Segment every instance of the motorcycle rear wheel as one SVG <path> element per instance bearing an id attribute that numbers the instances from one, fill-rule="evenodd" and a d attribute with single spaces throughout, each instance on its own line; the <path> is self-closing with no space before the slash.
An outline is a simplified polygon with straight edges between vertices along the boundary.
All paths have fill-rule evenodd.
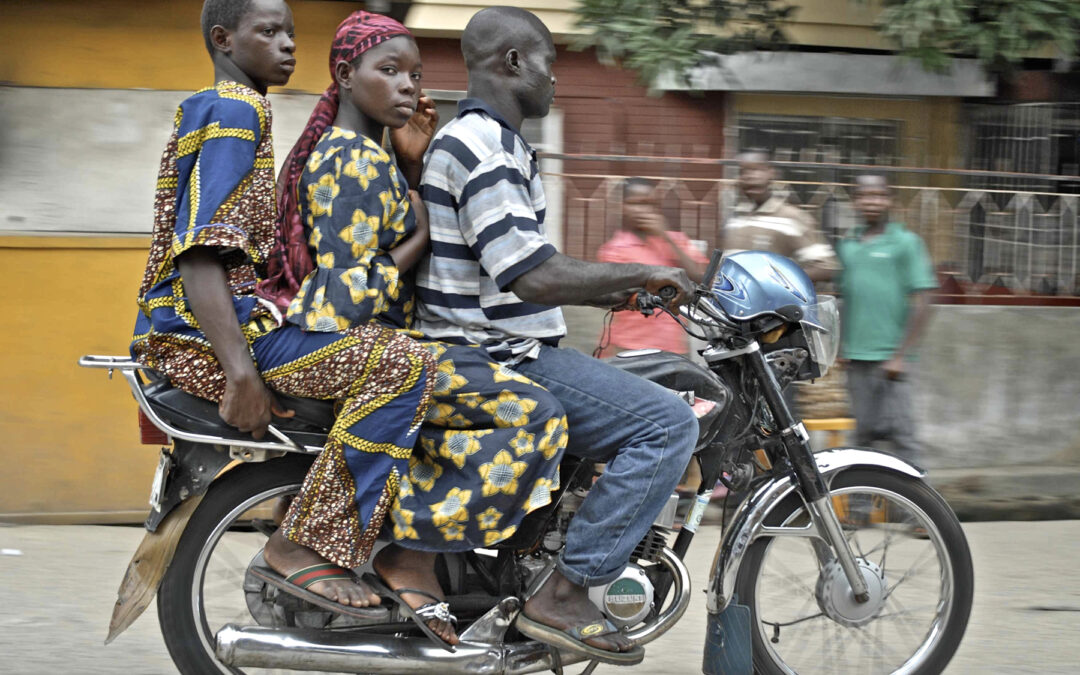
<path id="1" fill-rule="evenodd" d="M 296 494 L 311 462 L 310 458 L 291 455 L 264 463 L 243 465 L 234 469 L 213 484 L 193 514 L 178 544 L 175 556 L 162 581 L 157 596 L 158 618 L 164 640 L 178 670 L 183 675 L 236 674 L 244 672 L 221 664 L 214 656 L 215 634 L 226 623 L 254 624 L 244 600 L 244 573 L 252 557 L 265 545 L 267 534 L 254 527 L 257 518 L 267 519 L 276 498 Z"/>
<path id="2" fill-rule="evenodd" d="M 809 673 L 940 673 L 952 658 L 965 632 L 972 604 L 974 573 L 969 549 L 958 519 L 942 498 L 922 481 L 883 470 L 853 468 L 832 480 L 833 504 L 852 550 L 866 574 L 880 577 L 873 606 L 849 603 L 850 587 L 836 562 L 821 559 L 828 549 L 819 539 L 783 536 L 758 539 L 748 550 L 735 583 L 740 602 L 751 608 L 751 634 L 755 671 L 762 674 Z M 766 525 L 798 527 L 810 523 L 804 503 L 794 494 L 780 503 L 767 520 Z"/>

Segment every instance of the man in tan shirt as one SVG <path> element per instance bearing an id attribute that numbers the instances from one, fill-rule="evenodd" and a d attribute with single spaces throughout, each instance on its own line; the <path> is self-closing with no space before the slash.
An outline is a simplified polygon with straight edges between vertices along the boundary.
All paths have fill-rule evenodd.
<path id="1" fill-rule="evenodd" d="M 723 246 L 726 254 L 747 250 L 763 250 L 783 255 L 797 262 L 814 282 L 830 280 L 840 268 L 832 246 L 825 240 L 812 216 L 772 192 L 775 171 L 766 152 L 752 151 L 739 154 L 739 175 L 737 184 L 742 198 L 736 208 L 735 215 L 725 224 Z"/>

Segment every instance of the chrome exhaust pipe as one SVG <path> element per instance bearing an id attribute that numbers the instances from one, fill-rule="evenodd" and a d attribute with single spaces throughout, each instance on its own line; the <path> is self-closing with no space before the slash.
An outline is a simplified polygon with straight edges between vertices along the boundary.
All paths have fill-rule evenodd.
<path id="1" fill-rule="evenodd" d="M 281 629 L 227 625 L 218 632 L 216 654 L 221 662 L 231 666 L 381 674 L 426 674 L 449 675 L 453 673 L 485 675 L 496 675 L 511 671 L 508 666 L 514 664 L 514 672 L 535 672 L 531 667 L 524 671 L 518 668 L 550 662 L 547 645 L 531 642 L 505 646 L 461 642 L 452 654 L 426 638 L 401 638 L 389 635 L 347 633 L 309 629 Z"/>
<path id="2" fill-rule="evenodd" d="M 239 627 L 229 623 L 216 634 L 216 657 L 228 666 L 379 674 L 486 675 L 521 675 L 552 670 L 555 665 L 550 648 L 544 644 L 532 641 L 508 644 L 501 642 L 501 634 L 476 632 L 477 641 L 470 640 L 470 630 L 462 634 L 462 642 L 450 653 L 427 638 L 406 638 L 380 634 L 293 628 Z M 685 613 L 690 601 L 690 580 L 686 568 L 673 552 L 664 548 L 658 561 L 672 571 L 674 599 L 654 622 L 627 633 L 628 638 L 645 645 L 668 631 Z M 491 611 L 503 615 L 493 620 L 505 629 L 513 617 L 505 611 L 517 607 L 516 602 L 509 604 L 502 603 Z M 561 651 L 559 657 L 563 666 L 587 660 L 577 653 Z"/>

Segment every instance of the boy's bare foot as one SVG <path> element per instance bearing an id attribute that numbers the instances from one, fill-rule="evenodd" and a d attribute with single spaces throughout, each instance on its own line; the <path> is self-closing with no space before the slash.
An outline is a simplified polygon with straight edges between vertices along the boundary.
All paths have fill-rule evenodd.
<path id="1" fill-rule="evenodd" d="M 287 540 L 278 528 L 270 537 L 263 551 L 264 559 L 269 567 L 285 578 L 304 568 L 329 562 L 311 549 Z M 367 607 L 381 604 L 381 599 L 363 582 L 338 579 L 316 582 L 306 589 L 339 604 L 355 607 Z"/>
<path id="2" fill-rule="evenodd" d="M 436 554 L 406 549 L 395 544 L 390 544 L 379 551 L 371 563 L 375 572 L 390 589 L 411 588 L 426 592 L 438 598 L 443 598 L 443 592 L 434 572 L 434 563 Z M 459 643 L 453 624 L 447 621 L 433 618 L 426 622 L 427 626 L 448 644 L 455 645 Z M 422 595 L 405 592 L 400 594 L 404 602 L 415 610 L 433 601 L 430 598 Z"/>
<path id="3" fill-rule="evenodd" d="M 525 616 L 534 621 L 560 630 L 604 621 L 605 617 L 599 608 L 589 600 L 587 589 L 572 583 L 556 569 L 544 584 L 525 604 L 522 610 Z M 587 644 L 597 648 L 613 652 L 627 652 L 634 648 L 633 642 L 622 633 L 612 633 L 606 635 L 582 640 Z"/>

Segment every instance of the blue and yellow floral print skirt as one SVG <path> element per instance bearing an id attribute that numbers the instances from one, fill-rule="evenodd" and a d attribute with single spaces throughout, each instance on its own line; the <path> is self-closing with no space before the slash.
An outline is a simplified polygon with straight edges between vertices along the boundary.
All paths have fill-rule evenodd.
<path id="1" fill-rule="evenodd" d="M 402 477 L 398 497 L 391 510 L 394 539 L 404 547 L 432 551 L 460 551 L 489 546 L 512 536 L 526 514 L 549 503 L 559 486 L 559 464 L 568 440 L 566 415 L 544 388 L 514 370 L 491 360 L 483 347 L 424 342 L 438 360 L 432 404 L 421 430 L 419 443 L 410 460 L 408 476 Z"/>

